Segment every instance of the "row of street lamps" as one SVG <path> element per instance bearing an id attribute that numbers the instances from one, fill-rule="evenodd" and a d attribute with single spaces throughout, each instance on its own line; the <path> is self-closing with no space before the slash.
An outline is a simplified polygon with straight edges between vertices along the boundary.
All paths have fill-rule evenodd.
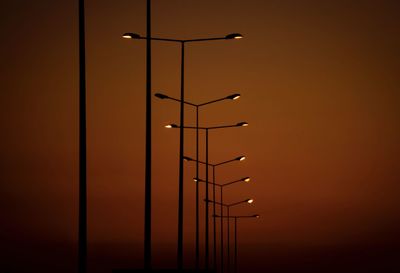
<path id="1" fill-rule="evenodd" d="M 229 34 L 223 37 L 222 37 L 191 39 L 176 39 L 152 37 L 148 35 L 144 37 L 136 33 L 125 33 L 122 37 L 127 39 L 144 40 L 148 42 L 153 40 L 158 41 L 178 43 L 181 45 L 181 59 L 180 92 L 180 125 L 181 123 L 180 130 L 179 161 L 179 179 L 178 186 L 179 184 L 178 197 L 178 234 L 177 259 L 178 269 L 183 269 L 183 184 L 183 165 L 184 129 L 184 105 L 185 101 L 184 92 L 184 80 L 185 48 L 185 43 L 203 42 L 223 40 L 229 40 L 240 39 L 244 36 L 238 33 Z M 145 260 L 151 260 L 151 239 L 145 240 Z M 149 209 L 145 211 L 145 221 L 150 222 L 151 216 L 151 210 Z M 199 262 L 199 253 L 198 244 L 197 242 L 196 253 L 196 268 L 198 268 Z M 149 223 L 147 227 L 145 223 L 145 233 L 151 231 L 151 224 Z M 146 192 L 145 200 L 151 199 L 151 192 Z M 146 181 L 146 186 L 148 183 L 152 181 Z M 147 265 L 147 269 L 152 266 Z M 197 155 L 198 157 L 198 150 Z"/>
<path id="2" fill-rule="evenodd" d="M 248 122 L 240 122 L 235 124 L 218 126 L 206 127 L 199 126 L 199 108 L 218 102 L 226 100 L 236 100 L 241 96 L 237 93 L 207 102 L 198 104 L 186 101 L 184 95 L 184 79 L 185 47 L 185 43 L 240 39 L 244 37 L 240 34 L 236 33 L 229 34 L 223 37 L 192 39 L 175 39 L 151 37 L 144 37 L 135 33 L 125 33 L 122 37 L 128 39 L 145 40 L 148 42 L 152 40 L 159 41 L 180 43 L 181 47 L 181 55 L 180 100 L 161 93 L 156 93 L 154 96 L 160 99 L 167 99 L 180 103 L 180 125 L 174 124 L 169 124 L 164 127 L 169 128 L 174 128 L 179 129 L 180 134 L 179 151 L 179 172 L 178 213 L 177 267 L 177 269 L 183 269 L 183 171 L 183 161 L 192 161 L 196 163 L 196 176 L 194 179 L 196 182 L 196 232 L 195 255 L 196 269 L 199 269 L 199 259 L 200 255 L 199 240 L 199 182 L 205 182 L 205 269 L 209 270 L 209 204 L 213 203 L 213 227 L 214 255 L 214 269 L 216 269 L 217 260 L 216 225 L 216 218 L 220 218 L 221 238 L 221 272 L 223 272 L 224 253 L 223 246 L 223 219 L 227 219 L 227 233 L 228 237 L 227 246 L 227 270 L 229 273 L 230 259 L 230 252 L 229 237 L 230 227 L 229 221 L 231 218 L 235 219 L 235 272 L 237 267 L 236 223 L 238 218 L 260 217 L 258 215 L 250 216 L 230 216 L 230 207 L 245 203 L 252 203 L 254 199 L 247 199 L 236 203 L 228 204 L 223 204 L 223 187 L 239 182 L 247 182 L 251 179 L 247 177 L 238 180 L 222 184 L 217 184 L 215 178 L 215 167 L 223 165 L 235 161 L 241 161 L 246 158 L 243 156 L 215 164 L 209 163 L 209 131 L 219 129 L 248 126 Z M 196 160 L 184 155 L 184 129 L 192 129 L 196 130 Z M 151 261 L 151 237 L 149 234 L 151 231 L 151 209 L 145 210 L 145 231 L 148 235 L 145 240 L 145 268 L 152 268 L 148 261 Z M 184 105 L 195 107 L 196 111 L 196 126 L 184 126 Z M 205 131 L 206 141 L 206 161 L 199 160 L 199 130 Z M 206 164 L 206 169 L 205 180 L 199 179 L 199 164 Z M 216 202 L 216 187 L 220 187 L 220 202 Z M 209 184 L 212 184 L 213 196 L 213 201 L 209 197 Z M 213 171 L 212 182 L 209 182 L 209 166 Z M 220 215 L 216 215 L 216 205 L 220 205 Z M 223 212 L 223 207 L 228 208 L 226 217 Z M 151 192 L 146 192 L 146 198 L 150 199 Z"/>

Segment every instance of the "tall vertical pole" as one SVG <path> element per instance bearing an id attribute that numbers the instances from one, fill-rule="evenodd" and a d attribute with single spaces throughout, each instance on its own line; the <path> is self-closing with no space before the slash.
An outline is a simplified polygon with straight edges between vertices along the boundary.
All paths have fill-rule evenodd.
<path id="1" fill-rule="evenodd" d="M 213 253 L 214 266 L 215 272 L 217 269 L 217 246 L 216 239 L 217 241 L 216 234 L 216 218 L 217 217 L 213 217 L 213 248 L 214 252 Z M 213 206 L 213 215 L 215 216 L 216 214 L 216 202 L 215 204 L 216 198 L 216 188 L 215 171 L 215 167 L 213 164 L 213 201 L 214 199 Z"/>
<path id="2" fill-rule="evenodd" d="M 196 106 L 196 243 L 195 258 L 196 266 L 197 271 L 199 268 L 199 180 L 199 129 L 199 106 Z"/>
<path id="3" fill-rule="evenodd" d="M 209 167 L 208 156 L 208 137 L 209 129 L 206 129 L 206 184 L 205 182 L 206 188 L 206 201 L 207 199 L 205 206 L 205 269 L 208 270 L 209 268 L 209 195 L 208 188 L 209 190 L 208 183 L 209 185 L 208 172 Z"/>
<path id="4" fill-rule="evenodd" d="M 78 261 L 79 273 L 86 273 L 87 269 L 87 164 L 86 166 L 87 159 L 86 150 L 87 152 L 86 141 L 86 77 L 85 54 L 85 5 L 84 0 L 79 0 L 79 75 L 79 212 L 78 245 Z"/>
<path id="5" fill-rule="evenodd" d="M 181 42 L 181 88 L 180 111 L 180 145 L 179 168 L 179 183 L 178 206 L 178 236 L 177 257 L 177 261 L 178 269 L 183 269 L 183 164 L 184 148 L 183 150 L 184 144 L 184 42 Z"/>
<path id="6" fill-rule="evenodd" d="M 235 220 L 234 235 L 235 240 L 234 243 L 234 252 L 235 250 L 234 257 L 234 272 L 237 273 L 237 217 L 235 217 L 234 220 Z"/>
<path id="7" fill-rule="evenodd" d="M 228 205 L 227 210 L 227 272 L 229 273 L 230 271 L 230 208 Z"/>
<path id="8" fill-rule="evenodd" d="M 145 172 L 145 195 L 144 238 L 144 265 L 145 269 L 151 269 L 151 0 L 147 0 L 147 21 L 146 25 L 147 30 L 146 49 L 146 145 L 146 152 L 145 159 L 146 157 Z"/>
<path id="9" fill-rule="evenodd" d="M 224 249 L 223 231 L 223 195 L 223 186 L 221 186 L 220 189 L 220 204 L 221 202 L 220 209 L 220 230 L 221 250 L 221 273 L 223 273 L 223 269 L 224 253 L 223 249 Z"/>

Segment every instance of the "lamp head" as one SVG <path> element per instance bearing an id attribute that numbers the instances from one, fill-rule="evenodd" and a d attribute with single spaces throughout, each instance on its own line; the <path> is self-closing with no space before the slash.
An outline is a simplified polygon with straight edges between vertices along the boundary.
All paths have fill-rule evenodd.
<path id="1" fill-rule="evenodd" d="M 236 160 L 241 161 L 245 160 L 246 157 L 244 156 L 240 156 L 235 159 Z"/>
<path id="2" fill-rule="evenodd" d="M 239 98 L 240 98 L 240 94 L 236 93 L 231 95 L 230 95 L 225 98 L 228 99 L 235 100 Z"/>
<path id="3" fill-rule="evenodd" d="M 128 39 L 140 39 L 141 37 L 139 34 L 135 33 L 124 33 L 122 36 L 123 38 Z"/>
<path id="4" fill-rule="evenodd" d="M 244 37 L 240 34 L 238 33 L 231 33 L 233 34 L 229 34 L 225 36 L 225 39 L 240 39 Z"/>
<path id="5" fill-rule="evenodd" d="M 194 161 L 192 158 L 185 156 L 182 158 L 186 161 Z"/>
<path id="6" fill-rule="evenodd" d="M 156 97 L 162 99 L 167 99 L 170 97 L 168 96 L 160 93 L 156 93 L 155 96 Z"/>
<path id="7" fill-rule="evenodd" d="M 248 126 L 248 123 L 246 122 L 240 122 L 235 125 L 237 126 L 245 126 L 243 127 Z"/>
<path id="8" fill-rule="evenodd" d="M 253 216 L 253 217 L 258 218 L 260 218 L 260 215 L 256 214 L 254 215 Z"/>
<path id="9" fill-rule="evenodd" d="M 250 177 L 246 177 L 242 179 L 242 181 L 247 182 L 251 181 L 250 180 Z"/>
<path id="10" fill-rule="evenodd" d="M 248 203 L 250 204 L 254 202 L 254 200 L 252 199 L 248 199 L 247 202 Z"/>
<path id="11" fill-rule="evenodd" d="M 164 127 L 168 128 L 178 128 L 179 126 L 175 124 L 169 124 Z"/>

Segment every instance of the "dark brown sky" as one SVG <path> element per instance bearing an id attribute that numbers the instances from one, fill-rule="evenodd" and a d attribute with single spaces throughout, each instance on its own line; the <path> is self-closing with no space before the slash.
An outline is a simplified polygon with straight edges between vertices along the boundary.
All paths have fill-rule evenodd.
<path id="1" fill-rule="evenodd" d="M 215 1 L 153 0 L 153 35 L 177 39 L 212 37 L 234 32 L 242 33 L 246 39 L 187 45 L 186 98 L 196 104 L 237 92 L 243 94 L 239 100 L 210 106 L 201 110 L 201 123 L 206 126 L 235 123 L 244 120 L 250 123 L 249 127 L 210 133 L 210 161 L 219 162 L 244 154 L 246 161 L 222 167 L 217 174 L 218 181 L 223 182 L 251 175 L 252 182 L 227 189 L 225 195 L 227 203 L 253 196 L 254 205 L 235 208 L 234 214 L 262 214 L 259 220 L 241 221 L 239 229 L 239 261 L 242 268 L 251 266 L 274 272 L 275 268 L 326 272 L 335 265 L 343 272 L 357 272 L 357 268 L 390 266 L 390 261 L 399 260 L 400 192 L 400 129 L 398 122 L 400 115 L 399 68 L 400 28 L 398 1 Z M 1 61 L 0 124 L 1 128 L 0 197 L 2 266 L 12 272 L 34 272 L 37 266 L 70 272 L 76 260 L 78 160 L 78 108 L 77 1 L 19 1 L 3 1 L 1 11 Z M 143 227 L 145 42 L 120 39 L 123 32 L 145 33 L 145 1 L 87 1 L 88 182 L 89 186 L 89 257 L 92 270 L 141 265 Z M 155 264 L 160 267 L 175 267 L 177 226 L 178 132 L 162 128 L 170 121 L 178 123 L 178 104 L 153 99 L 153 240 Z M 179 98 L 179 47 L 173 44 L 153 43 L 153 89 Z M 191 267 L 194 238 L 194 166 L 188 164 L 185 170 L 185 241 L 186 265 Z M 186 132 L 186 155 L 194 156 L 194 133 Z M 194 124 L 194 112 L 187 108 L 187 124 Z"/>

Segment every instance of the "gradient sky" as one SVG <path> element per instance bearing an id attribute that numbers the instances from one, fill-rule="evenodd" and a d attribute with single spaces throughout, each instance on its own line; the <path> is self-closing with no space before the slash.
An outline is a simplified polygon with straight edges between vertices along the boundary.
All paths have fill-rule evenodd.
<path id="1" fill-rule="evenodd" d="M 197 104 L 239 92 L 243 96 L 237 101 L 224 101 L 201 110 L 201 125 L 210 126 L 248 121 L 250 127 L 228 129 L 210 133 L 210 162 L 221 162 L 243 154 L 247 160 L 218 168 L 217 181 L 224 182 L 251 175 L 251 183 L 233 186 L 225 191 L 226 202 L 232 202 L 251 197 L 255 199 L 254 204 L 233 209 L 232 214 L 262 214 L 259 220 L 245 219 L 239 223 L 239 267 L 284 272 L 295 268 L 297 272 L 362 272 L 366 268 L 390 271 L 399 259 L 400 199 L 400 127 L 398 122 L 400 115 L 400 25 L 398 1 L 323 1 L 153 0 L 153 36 L 183 39 L 213 37 L 239 31 L 245 39 L 191 44 L 186 49 L 186 99 Z M 40 266 L 44 271 L 71 272 L 76 269 L 78 178 L 78 48 L 77 1 L 3 1 L 0 16 L 1 43 L 0 142 L 1 153 L 0 174 L 1 253 L 0 266 L 11 272 L 34 272 Z M 143 253 L 145 86 L 145 42 L 121 39 L 121 33 L 129 32 L 145 33 L 145 0 L 87 1 L 86 5 L 87 43 L 89 267 L 94 272 L 106 272 L 115 267 L 140 267 Z M 165 124 L 179 121 L 179 106 L 171 101 L 161 101 L 153 98 L 153 251 L 155 267 L 174 267 L 176 259 L 179 131 L 164 129 Z M 179 45 L 153 42 L 153 91 L 179 97 L 179 73 L 180 55 Z M 195 166 L 188 163 L 185 167 L 185 267 L 193 266 L 194 230 Z M 185 155 L 195 157 L 195 132 L 186 132 Z M 187 124 L 194 124 L 194 110 L 186 107 Z"/>

